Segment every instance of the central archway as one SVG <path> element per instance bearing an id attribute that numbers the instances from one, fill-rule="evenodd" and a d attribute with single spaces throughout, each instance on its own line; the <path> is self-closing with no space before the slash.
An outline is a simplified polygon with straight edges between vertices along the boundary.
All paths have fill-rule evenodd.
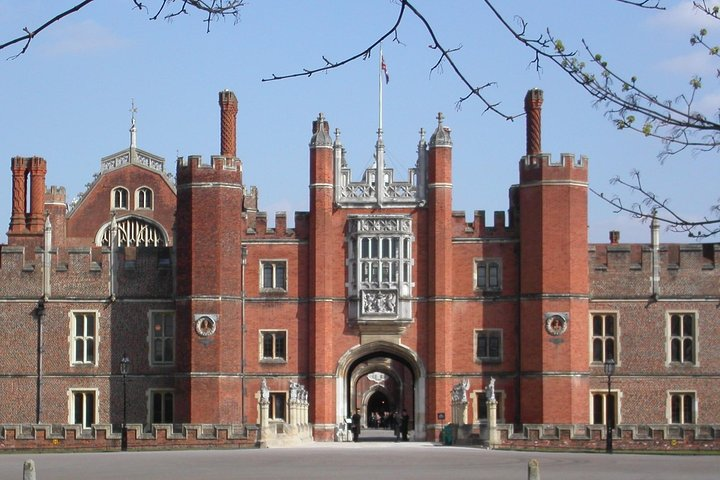
<path id="1" fill-rule="evenodd" d="M 406 408 L 413 421 L 414 440 L 424 440 L 426 435 L 425 416 L 425 394 L 426 370 L 416 352 L 404 346 L 385 341 L 375 341 L 351 348 L 339 360 L 336 378 L 337 382 L 336 395 L 337 423 L 343 423 L 358 407 L 361 411 L 363 425 L 368 425 L 369 416 L 374 412 L 371 407 L 379 408 L 375 401 L 383 401 L 379 394 L 384 395 L 386 409 L 388 413 Z"/>

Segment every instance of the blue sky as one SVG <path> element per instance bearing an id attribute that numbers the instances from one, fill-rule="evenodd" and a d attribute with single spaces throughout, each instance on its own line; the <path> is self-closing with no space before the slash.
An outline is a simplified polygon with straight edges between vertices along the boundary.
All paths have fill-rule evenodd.
<path id="1" fill-rule="evenodd" d="M 261 82 L 262 78 L 321 65 L 323 55 L 334 61 L 362 50 L 393 24 L 399 6 L 392 0 L 353 2 L 310 0 L 248 1 L 237 24 L 230 20 L 215 21 L 207 34 L 200 14 L 178 17 L 171 21 L 150 21 L 147 13 L 134 10 L 131 0 L 97 1 L 37 36 L 27 54 L 5 61 L 19 49 L 0 50 L 0 173 L 0 243 L 5 242 L 10 216 L 11 156 L 41 155 L 48 161 L 47 185 L 65 185 L 69 200 L 83 191 L 100 165 L 100 158 L 128 147 L 131 98 L 137 107 L 138 147 L 166 158 L 166 168 L 174 173 L 176 156 L 199 154 L 208 159 L 219 150 L 218 90 L 232 89 L 239 99 L 238 156 L 243 160 L 245 183 L 259 188 L 259 205 L 273 220 L 275 211 L 293 212 L 308 209 L 308 146 L 312 121 L 322 111 L 333 129 L 340 128 L 355 179 L 371 163 L 377 127 L 377 51 L 371 58 L 325 74 L 276 82 Z M 440 41 L 448 48 L 463 46 L 453 58 L 475 85 L 497 82 L 486 91 L 507 113 L 521 113 L 525 91 L 535 87 L 545 90 L 542 149 L 555 157 L 566 152 L 589 156 L 591 187 L 608 193 L 625 195 L 630 203 L 636 198 L 608 183 L 610 178 L 640 169 L 645 185 L 692 219 L 708 215 L 710 205 L 717 200 L 720 168 L 716 152 L 697 155 L 688 152 L 658 163 L 659 143 L 616 129 L 581 89 L 546 61 L 541 75 L 528 65 L 533 56 L 504 31 L 482 2 L 417 0 L 416 6 L 433 25 Z M 468 101 L 457 111 L 454 103 L 467 92 L 451 72 L 428 72 L 438 59 L 420 22 L 409 14 L 398 32 L 401 43 L 385 42 L 383 49 L 391 78 L 384 95 L 384 137 L 389 164 L 403 177 L 415 161 L 419 129 L 434 130 L 437 112 L 443 111 L 453 136 L 454 210 L 463 210 L 470 221 L 475 210 L 485 210 L 490 220 L 494 211 L 508 209 L 508 187 L 519 180 L 517 164 L 525 149 L 525 118 L 509 123 L 484 110 L 478 101 Z M 693 13 L 688 0 L 663 2 L 669 11 L 655 12 L 632 8 L 610 0 L 541 2 L 534 0 L 505 0 L 496 2 L 508 19 L 520 14 L 538 35 L 548 28 L 570 49 L 579 48 L 582 37 L 619 71 L 638 77 L 643 86 L 669 98 L 685 92 L 694 72 L 706 78 L 699 101 L 708 112 L 716 111 L 720 97 L 712 58 L 689 45 L 690 34 L 705 25 L 716 40 L 720 32 L 699 13 Z M 0 43 L 18 35 L 24 26 L 35 27 L 76 2 L 67 0 L 0 0 Z M 590 196 L 590 242 L 607 242 L 608 230 L 620 230 L 622 242 L 649 242 L 649 226 L 614 212 L 605 202 Z M 686 242 L 686 235 L 661 234 L 663 242 Z"/>

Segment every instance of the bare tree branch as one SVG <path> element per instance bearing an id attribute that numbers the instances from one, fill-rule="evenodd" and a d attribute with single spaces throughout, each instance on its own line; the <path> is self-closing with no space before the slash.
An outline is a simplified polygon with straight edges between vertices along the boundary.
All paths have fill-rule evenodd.
<path id="1" fill-rule="evenodd" d="M 372 49 L 378 46 L 384 40 L 394 35 L 394 42 L 397 38 L 397 30 L 403 19 L 405 12 L 406 2 L 402 0 L 398 15 L 392 27 L 384 34 L 378 38 L 367 48 L 356 54 L 337 62 L 333 62 L 329 60 L 323 54 L 322 58 L 325 63 L 324 67 L 320 67 L 313 69 L 303 68 L 303 72 L 297 72 L 289 74 L 279 75 L 274 74 L 270 77 L 261 79 L 262 82 L 274 81 L 300 77 L 309 77 L 317 73 L 326 72 L 348 64 L 356 60 L 360 59 L 364 60 L 370 57 Z"/>
<path id="2" fill-rule="evenodd" d="M 17 54 L 8 58 L 10 59 L 14 59 L 25 53 L 29 47 L 31 41 L 36 35 L 51 25 L 59 21 L 65 17 L 80 10 L 81 9 L 94 1 L 95 0 L 84 0 L 84 1 L 57 15 L 32 31 L 26 27 L 22 28 L 26 35 L 23 35 L 0 45 L 0 50 L 21 42 L 26 42 L 21 51 Z"/>
<path id="3" fill-rule="evenodd" d="M 168 20 L 183 13 L 188 14 L 186 6 L 207 13 L 206 21 L 208 33 L 210 29 L 210 23 L 219 17 L 232 16 L 238 21 L 240 7 L 244 6 L 244 0 L 163 0 L 155 15 L 149 19 L 154 20 L 172 3 L 180 3 L 179 10 L 166 14 L 164 18 Z M 0 50 L 25 41 L 25 44 L 20 52 L 7 59 L 14 59 L 25 53 L 28 49 L 32 40 L 41 32 L 69 15 L 75 13 L 96 0 L 83 0 L 67 10 L 55 16 L 35 29 L 31 30 L 27 27 L 22 28 L 25 34 L 0 45 Z M 139 0 L 132 0 L 138 10 L 147 10 L 147 6 Z"/>
<path id="4" fill-rule="evenodd" d="M 618 2 L 649 9 L 665 10 L 665 8 L 660 5 L 660 0 L 615 0 Z"/>
<path id="5" fill-rule="evenodd" d="M 669 231 L 685 233 L 694 238 L 707 238 L 720 233 L 720 206 L 714 204 L 711 208 L 712 217 L 704 217 L 700 220 L 692 220 L 680 214 L 670 206 L 669 199 L 661 199 L 654 193 L 646 189 L 641 180 L 640 172 L 635 170 L 630 173 L 632 180 L 628 181 L 616 177 L 611 180 L 612 184 L 620 185 L 634 194 L 640 194 L 640 201 L 625 205 L 621 196 L 608 196 L 590 187 L 591 192 L 609 204 L 615 209 L 615 213 L 628 213 L 633 217 L 644 221 L 655 218 L 666 225 Z"/>
<path id="6" fill-rule="evenodd" d="M 359 59 L 367 60 L 373 49 L 390 36 L 394 34 L 394 41 L 397 41 L 397 30 L 403 19 L 407 8 L 419 19 L 432 39 L 429 49 L 440 51 L 439 57 L 434 66 L 430 69 L 431 73 L 435 71 L 442 71 L 442 63 L 447 62 L 455 74 L 468 89 L 469 93 L 459 99 L 455 106 L 459 109 L 462 102 L 474 96 L 480 100 L 485 106 L 485 112 L 491 111 L 503 118 L 511 121 L 525 113 L 513 114 L 507 114 L 499 110 L 499 102 L 492 102 L 480 92 L 485 88 L 496 83 L 488 82 L 481 86 L 475 86 L 468 80 L 454 61 L 450 54 L 459 50 L 459 48 L 449 49 L 443 47 L 430 23 L 409 0 L 401 0 L 399 13 L 392 27 L 384 34 L 378 38 L 366 48 L 360 52 L 337 62 L 331 62 L 324 56 L 325 65 L 314 69 L 305 68 L 300 72 L 282 75 L 273 74 L 270 78 L 262 78 L 262 82 L 282 80 L 292 78 L 310 76 L 316 73 L 329 71 Z"/>

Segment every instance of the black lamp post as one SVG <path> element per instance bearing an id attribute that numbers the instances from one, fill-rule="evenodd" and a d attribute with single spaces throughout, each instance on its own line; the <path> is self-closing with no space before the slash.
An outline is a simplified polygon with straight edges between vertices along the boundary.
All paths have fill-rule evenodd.
<path id="1" fill-rule="evenodd" d="M 607 377 L 608 390 L 606 400 L 606 453 L 613 453 L 612 421 L 614 420 L 614 402 L 612 402 L 611 391 L 611 378 L 614 373 L 616 364 L 613 358 L 609 358 L 604 363 L 604 372 Z"/>
<path id="2" fill-rule="evenodd" d="M 120 367 L 122 376 L 123 384 L 123 419 L 121 435 L 121 451 L 127 451 L 127 416 L 126 387 L 126 383 L 127 375 L 129 372 L 130 360 L 126 353 L 124 353 L 120 361 Z"/>

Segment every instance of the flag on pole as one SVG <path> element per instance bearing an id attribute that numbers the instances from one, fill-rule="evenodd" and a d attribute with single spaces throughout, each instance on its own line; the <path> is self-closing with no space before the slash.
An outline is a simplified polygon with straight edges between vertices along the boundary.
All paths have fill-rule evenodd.
<path id="1" fill-rule="evenodd" d="M 386 84 L 389 83 L 389 77 L 388 70 L 386 64 L 384 60 L 384 56 L 381 56 L 381 68 L 384 74 L 385 78 Z"/>

